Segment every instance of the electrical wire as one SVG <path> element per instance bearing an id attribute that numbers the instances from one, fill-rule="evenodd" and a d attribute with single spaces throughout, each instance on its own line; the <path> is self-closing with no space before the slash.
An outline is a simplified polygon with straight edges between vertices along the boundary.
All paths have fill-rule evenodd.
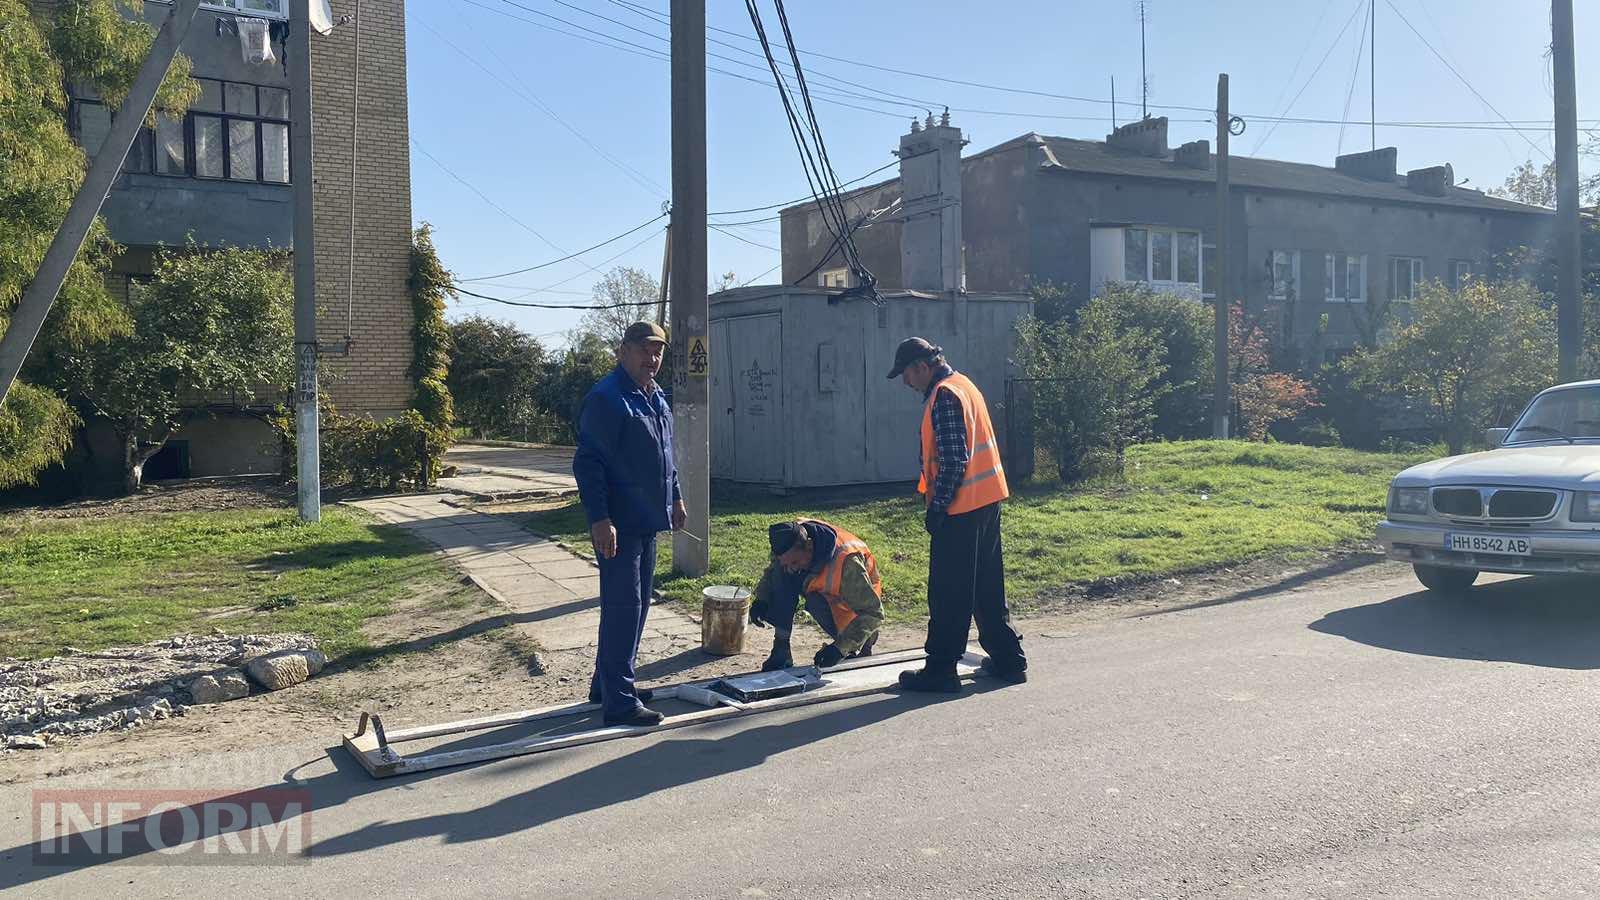
<path id="1" fill-rule="evenodd" d="M 549 267 L 572 259 L 631 235 L 666 217 L 666 212 L 629 229 L 586 248 L 556 259 L 506 272 L 457 280 L 463 282 L 483 282 L 516 275 Z"/>
<path id="2" fill-rule="evenodd" d="M 1475 88 L 1471 84 L 1426 38 L 1394 4 L 1391 0 L 1384 1 L 1407 27 L 1424 45 L 1473 95 L 1501 121 L 1518 133 L 1530 147 L 1550 161 L 1552 157 L 1521 130 L 1517 128 Z"/>
<path id="3" fill-rule="evenodd" d="M 708 224 L 709 228 L 719 233 L 754 247 L 775 252 L 781 252 L 780 248 L 761 243 L 746 238 L 730 230 L 726 227 L 720 226 L 716 224 Z"/>
<path id="4" fill-rule="evenodd" d="M 1341 116 L 1342 123 L 1348 120 L 1349 110 L 1367 42 L 1367 33 L 1363 30 L 1358 46 L 1346 99 Z M 1336 156 L 1342 153 L 1342 144 L 1346 129 L 1346 125 L 1341 123 L 1336 149 Z M 1366 7 L 1370 12 L 1374 7 L 1376 0 L 1368 0 Z"/>
<path id="5" fill-rule="evenodd" d="M 1286 115 L 1314 81 L 1334 51 L 1341 42 L 1345 34 L 1363 7 L 1363 0 L 1357 0 L 1355 8 L 1306 80 L 1282 111 L 1282 115 Z M 1251 156 L 1258 154 L 1273 134 L 1281 121 L 1274 121 L 1252 150 Z"/>

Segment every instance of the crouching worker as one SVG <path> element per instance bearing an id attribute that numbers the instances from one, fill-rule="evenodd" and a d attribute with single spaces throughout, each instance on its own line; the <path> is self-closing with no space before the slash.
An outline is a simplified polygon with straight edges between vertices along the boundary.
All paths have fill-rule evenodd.
<path id="1" fill-rule="evenodd" d="M 843 658 L 869 656 L 883 619 L 882 586 L 875 559 L 865 543 L 847 531 L 820 520 L 806 519 L 770 525 L 768 538 L 773 559 L 757 585 L 750 612 L 750 622 L 764 628 L 770 623 L 775 632 L 773 650 L 761 668 L 763 672 L 793 667 L 790 643 L 797 604 L 803 598 L 805 609 L 832 640 L 814 656 L 814 664 L 823 669 L 839 663 Z"/>

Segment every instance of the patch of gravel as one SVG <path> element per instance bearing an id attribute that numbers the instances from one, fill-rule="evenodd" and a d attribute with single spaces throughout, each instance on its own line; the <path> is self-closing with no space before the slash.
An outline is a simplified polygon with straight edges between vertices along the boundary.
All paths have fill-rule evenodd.
<path id="1" fill-rule="evenodd" d="M 26 661 L 0 657 L 0 745 L 8 749 L 38 749 L 54 737 L 89 734 L 129 727 L 183 713 L 195 700 L 188 689 L 191 682 L 204 675 L 228 675 L 260 656 L 286 650 L 313 650 L 316 646 L 315 637 L 299 633 L 230 636 L 219 632 L 209 636 L 185 635 L 149 643 Z"/>

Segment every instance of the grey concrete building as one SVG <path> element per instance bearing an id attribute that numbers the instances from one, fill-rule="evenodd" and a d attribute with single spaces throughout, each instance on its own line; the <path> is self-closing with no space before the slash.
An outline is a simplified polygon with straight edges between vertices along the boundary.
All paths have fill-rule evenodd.
<path id="1" fill-rule="evenodd" d="M 961 286 L 962 207 L 948 200 L 948 186 L 959 181 L 959 131 L 936 127 L 902 138 L 901 178 L 908 191 L 857 190 L 848 201 L 853 214 L 888 227 L 859 230 L 860 249 L 878 278 L 892 286 L 875 302 L 854 290 L 847 268 L 798 274 L 821 275 L 809 284 L 795 285 L 798 276 L 781 285 L 738 288 L 712 295 L 710 304 L 712 477 L 789 488 L 913 481 L 918 477 L 918 443 L 923 400 L 897 380 L 886 379 L 899 341 L 917 334 L 943 347 L 950 362 L 974 380 L 987 398 L 1004 453 L 1008 446 L 1008 411 L 1003 401 L 1007 382 L 1014 374 L 1015 323 L 1033 308 L 1028 294 L 1012 291 L 966 291 Z M 806 225 L 811 242 L 832 241 L 819 218 Z M 785 261 L 787 269 L 790 217 L 785 215 Z"/>
<path id="2" fill-rule="evenodd" d="M 1060 285 L 1077 301 L 1093 296 L 1109 281 L 1134 281 L 1204 300 L 1215 296 L 1215 160 L 1205 140 L 1170 149 L 1163 117 L 1134 122 L 1097 141 L 1027 134 L 962 159 L 960 130 L 930 117 L 901 138 L 902 177 L 854 190 L 846 199 L 863 261 L 885 288 L 926 286 L 933 273 L 898 250 L 902 234 L 925 233 L 920 245 L 932 247 L 942 240 L 944 265 L 956 259 L 955 284 L 971 293 L 1022 291 L 1039 282 Z M 1231 157 L 1230 289 L 1255 314 L 1271 308 L 1271 320 L 1311 364 L 1336 357 L 1373 333 L 1379 310 L 1402 314 L 1421 281 L 1439 279 L 1450 284 L 1486 272 L 1498 253 L 1540 240 L 1552 222 L 1550 212 L 1454 185 L 1450 165 L 1398 172 L 1396 147 L 1339 156 L 1332 167 L 1237 156 Z M 847 285 L 851 278 L 813 206 L 802 204 L 782 211 L 783 274 L 786 284 Z"/>
<path id="3" fill-rule="evenodd" d="M 331 1 L 332 33 L 312 35 L 313 127 L 316 141 L 314 211 L 319 339 L 329 350 L 324 397 L 343 412 L 388 417 L 409 405 L 412 310 L 407 284 L 411 241 L 409 130 L 406 81 L 404 0 L 360 0 Z M 101 212 L 114 239 L 127 249 L 112 267 L 111 290 L 123 293 L 149 277 L 157 249 L 187 245 L 293 249 L 289 117 L 293 97 L 285 64 L 288 0 L 220 0 L 204 3 L 182 47 L 202 88 L 201 99 L 179 118 L 159 114 L 153 127 L 142 130 Z M 195 398 L 193 419 L 145 469 L 149 478 L 271 472 L 279 466 L 270 431 L 258 414 L 285 398 L 263 396 Z M 91 155 L 109 130 L 111 115 L 91 90 L 72 85 L 68 125 Z M 272 60 L 248 59 L 239 31 L 240 16 L 263 21 Z M 169 2 L 145 2 L 141 15 L 155 26 L 168 15 Z M 51 2 L 35 4 L 48 14 Z"/>

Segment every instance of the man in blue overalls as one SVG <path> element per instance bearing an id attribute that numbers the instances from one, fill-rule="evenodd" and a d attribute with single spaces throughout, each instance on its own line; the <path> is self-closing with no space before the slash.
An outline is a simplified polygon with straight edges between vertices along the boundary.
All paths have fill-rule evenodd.
<path id="1" fill-rule="evenodd" d="M 601 613 L 596 668 L 590 691 L 591 702 L 601 703 L 605 723 L 650 726 L 660 723 L 661 714 L 644 706 L 635 687 L 635 661 L 653 590 L 657 532 L 682 528 L 686 516 L 672 453 L 672 413 L 654 377 L 659 371 L 667 339 L 662 327 L 653 323 L 638 322 L 628 327 L 618 351 L 619 365 L 588 392 L 580 414 L 573 470 L 589 525 L 600 571 Z"/>

